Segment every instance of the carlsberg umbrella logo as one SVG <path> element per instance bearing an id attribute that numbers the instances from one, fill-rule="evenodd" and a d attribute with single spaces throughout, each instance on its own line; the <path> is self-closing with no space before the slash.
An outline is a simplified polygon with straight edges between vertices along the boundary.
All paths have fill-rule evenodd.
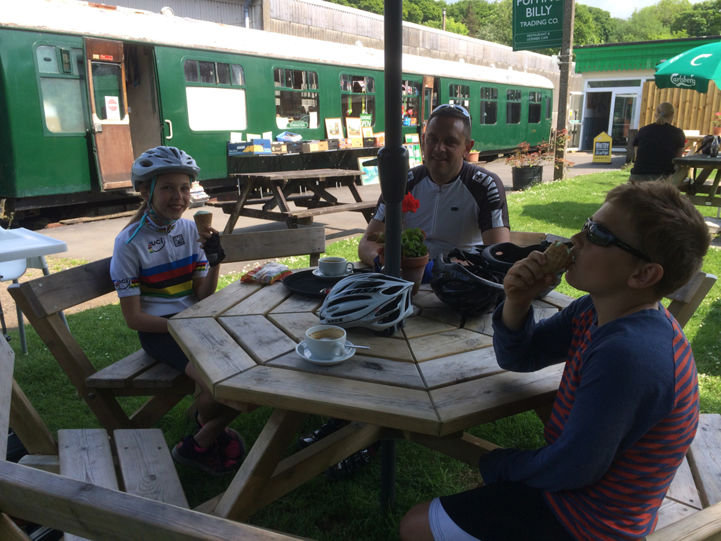
<path id="1" fill-rule="evenodd" d="M 673 85 L 677 87 L 688 88 L 692 88 L 696 86 L 696 81 L 694 77 L 690 76 L 682 75 L 677 73 L 671 74 L 670 80 Z"/>

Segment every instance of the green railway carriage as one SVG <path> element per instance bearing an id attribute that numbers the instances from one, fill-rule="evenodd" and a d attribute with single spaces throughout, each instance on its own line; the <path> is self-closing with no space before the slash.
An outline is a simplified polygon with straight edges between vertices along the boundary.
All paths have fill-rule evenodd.
<path id="1" fill-rule="evenodd" d="M 49 220 L 87 212 L 88 207 L 107 207 L 138 200 L 130 185 L 130 164 L 147 147 L 164 144 L 179 146 L 195 157 L 202 169 L 200 179 L 207 191 L 233 190 L 235 182 L 228 178 L 227 142 L 234 136 L 292 131 L 307 140 L 327 138 L 325 119 L 364 118 L 376 133 L 384 131 L 384 80 L 382 51 L 283 35 L 129 9 L 67 0 L 25 0 L 5 3 L 0 11 L 0 210 L 3 218 L 39 216 Z M 533 145 L 549 137 L 553 88 L 550 80 L 537 75 L 407 55 L 403 59 L 403 131 L 418 134 L 434 105 L 451 101 L 465 105 L 472 115 L 472 133 L 481 154 L 492 158 L 526 140 Z"/>

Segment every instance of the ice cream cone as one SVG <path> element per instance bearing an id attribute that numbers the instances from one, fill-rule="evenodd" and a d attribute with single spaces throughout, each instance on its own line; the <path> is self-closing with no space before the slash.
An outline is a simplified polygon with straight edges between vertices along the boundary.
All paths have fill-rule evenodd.
<path id="1" fill-rule="evenodd" d="M 213 216 L 211 212 L 203 210 L 199 210 L 193 215 L 198 231 L 204 231 L 210 229 L 212 221 Z"/>

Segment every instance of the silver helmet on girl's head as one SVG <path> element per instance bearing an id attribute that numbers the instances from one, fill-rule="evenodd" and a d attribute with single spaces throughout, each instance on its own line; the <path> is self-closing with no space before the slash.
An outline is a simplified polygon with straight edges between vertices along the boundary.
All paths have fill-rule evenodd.
<path id="1" fill-rule="evenodd" d="M 196 180 L 200 170 L 195 161 L 191 156 L 184 151 L 175 147 L 163 146 L 158 146 L 147 150 L 140 155 L 135 161 L 132 166 L 131 178 L 134 190 L 138 191 L 138 184 L 147 181 L 160 174 L 177 172 L 189 175 L 192 181 Z"/>
<path id="2" fill-rule="evenodd" d="M 363 327 L 392 334 L 395 330 L 401 328 L 406 317 L 412 314 L 411 293 L 413 283 L 399 278 L 378 273 L 358 273 L 344 278 L 335 284 L 324 300 L 319 312 L 321 323 L 336 325 L 346 328 Z"/>

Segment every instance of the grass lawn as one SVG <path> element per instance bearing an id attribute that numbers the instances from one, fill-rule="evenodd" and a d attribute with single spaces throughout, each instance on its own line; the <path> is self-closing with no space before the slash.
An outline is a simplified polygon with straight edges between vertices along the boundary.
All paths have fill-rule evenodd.
<path id="1" fill-rule="evenodd" d="M 398 442 L 396 507 L 389 514 L 381 513 L 378 503 L 380 480 L 380 460 L 376 459 L 350 480 L 330 481 L 324 476 L 317 477 L 252 517 L 250 523 L 317 539 L 388 540 L 397 539 L 398 521 L 405 511 L 418 501 L 472 487 L 479 481 L 473 468 L 412 443 Z M 578 231 L 586 219 L 600 206 L 607 191 L 628 178 L 625 172 L 605 172 L 543 185 L 508 195 L 511 222 L 513 229 L 545 232 L 568 236 Z M 52 429 L 99 426 L 97 422 L 32 329 L 27 326 L 29 355 L 21 354 L 16 330 L 11 343 L 16 350 L 16 378 Z M 702 411 L 721 413 L 721 357 L 718 337 L 721 329 L 721 286 L 716 284 L 685 329 L 695 353 L 700 378 Z M 125 326 L 118 303 L 88 310 L 68 316 L 69 325 L 93 361 L 100 365 L 109 363 L 139 348 L 136 335 Z M 542 425 L 533 413 L 523 414 L 475 428 L 470 432 L 504 446 L 533 447 L 542 445 Z M 191 504 L 196 505 L 225 489 L 231 478 L 210 479 L 205 475 L 180 467 L 181 479 Z M 189 397 L 162 420 L 161 426 L 170 445 L 193 428 L 193 423 L 184 416 Z M 261 408 L 250 414 L 241 416 L 233 424 L 251 444 L 255 440 L 270 412 L 268 408 Z M 333 243 L 327 253 L 356 259 L 357 238 Z M 705 261 L 704 271 L 721 276 L 721 252 L 712 246 Z M 308 257 L 295 257 L 283 261 L 293 268 L 308 266 Z M 581 294 L 563 282 L 558 290 L 575 297 Z M 240 277 L 230 274 L 222 277 L 220 288 Z M 53 268 L 76 264 L 56 259 Z M 308 420 L 308 428 L 318 427 L 321 419 Z M 700 209 L 705 215 L 715 215 L 713 209 Z"/>

